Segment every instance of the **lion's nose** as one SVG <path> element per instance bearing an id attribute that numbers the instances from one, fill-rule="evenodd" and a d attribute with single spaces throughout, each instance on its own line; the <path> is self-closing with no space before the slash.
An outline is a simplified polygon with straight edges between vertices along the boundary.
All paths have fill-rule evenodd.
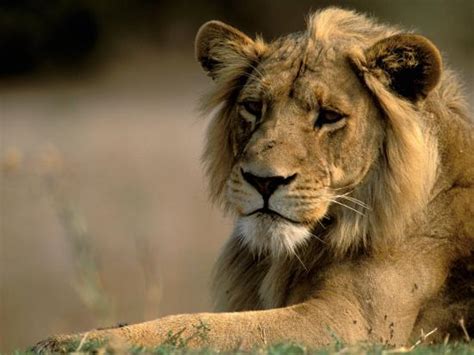
<path id="1" fill-rule="evenodd" d="M 279 176 L 262 177 L 254 175 L 250 172 L 246 172 L 241 168 L 241 172 L 244 179 L 260 193 L 265 201 L 269 198 L 279 186 L 287 185 L 296 178 L 296 174 L 287 177 Z"/>

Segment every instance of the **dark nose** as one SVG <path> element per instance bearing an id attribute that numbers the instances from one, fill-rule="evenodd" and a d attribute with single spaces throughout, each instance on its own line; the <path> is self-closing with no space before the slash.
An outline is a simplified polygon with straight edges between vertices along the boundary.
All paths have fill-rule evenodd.
<path id="1" fill-rule="evenodd" d="M 280 186 L 286 185 L 293 181 L 296 176 L 296 173 L 288 177 L 278 176 L 264 177 L 260 177 L 252 174 L 252 173 L 241 170 L 243 178 L 259 192 L 266 201 L 274 192 Z"/>

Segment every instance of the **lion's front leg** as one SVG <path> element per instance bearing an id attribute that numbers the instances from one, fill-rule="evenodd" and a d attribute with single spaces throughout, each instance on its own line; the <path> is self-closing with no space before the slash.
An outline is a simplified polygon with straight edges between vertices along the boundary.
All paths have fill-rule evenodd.
<path id="1" fill-rule="evenodd" d="M 74 334 L 53 336 L 36 344 L 32 349 L 36 353 L 55 352 L 71 352 L 95 350 L 102 348 L 116 350 L 129 350 L 133 347 L 152 349 L 162 345 L 177 348 L 201 348 L 210 347 L 218 349 L 223 348 L 228 349 L 237 348 L 243 344 L 244 340 L 250 339 L 242 334 L 242 330 L 249 330 L 244 326 L 242 326 L 240 314 L 229 315 L 212 313 L 202 313 L 200 314 L 186 314 L 169 316 L 147 322 L 120 327 L 97 330 Z M 254 338 L 252 344 L 258 344 Z"/>
<path id="2" fill-rule="evenodd" d="M 331 322 L 328 316 L 331 312 L 322 312 L 322 308 L 306 303 L 291 307 L 262 311 L 226 313 L 211 313 L 189 314 L 171 316 L 143 323 L 118 328 L 88 332 L 75 335 L 53 337 L 37 344 L 34 350 L 38 352 L 52 351 L 59 352 L 85 350 L 79 346 L 83 338 L 90 342 L 103 342 L 104 347 L 114 349 L 128 350 L 132 347 L 140 347 L 152 349 L 162 345 L 168 345 L 173 347 L 190 349 L 209 348 L 220 351 L 247 350 L 262 346 L 289 341 L 315 346 L 328 344 L 332 341 L 331 334 L 327 327 Z M 357 340 L 364 339 L 361 333 Z"/>
<path id="3" fill-rule="evenodd" d="M 143 323 L 117 328 L 102 330 L 96 330 L 79 334 L 52 337 L 37 344 L 33 350 L 37 352 L 68 352 L 82 350 L 80 343 L 96 343 L 100 347 L 128 350 L 132 347 L 141 347 L 152 349 L 162 345 L 192 349 L 207 348 L 230 351 L 240 349 L 249 350 L 253 348 L 287 340 L 305 343 L 309 340 L 301 336 L 309 333 L 302 330 L 311 328 L 308 323 L 307 315 L 289 308 L 265 311 L 228 313 L 209 313 L 174 315 Z M 323 341 L 327 343 L 330 338 L 329 333 L 311 337 L 313 341 Z"/>

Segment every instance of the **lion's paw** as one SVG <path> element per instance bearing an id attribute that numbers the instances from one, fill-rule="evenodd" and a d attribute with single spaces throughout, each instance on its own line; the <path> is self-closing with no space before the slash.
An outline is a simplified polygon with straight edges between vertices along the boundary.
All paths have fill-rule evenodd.
<path id="1" fill-rule="evenodd" d="M 53 336 L 41 341 L 35 345 L 30 349 L 32 352 L 40 354 L 56 352 L 64 353 L 68 352 L 75 351 L 79 345 L 77 343 L 77 339 L 73 337 L 65 336 Z"/>
<path id="2" fill-rule="evenodd" d="M 95 351 L 103 347 L 104 342 L 89 336 L 88 332 L 83 334 L 69 335 L 63 335 L 53 336 L 41 341 L 28 350 L 38 354 L 53 353 L 85 352 Z"/>

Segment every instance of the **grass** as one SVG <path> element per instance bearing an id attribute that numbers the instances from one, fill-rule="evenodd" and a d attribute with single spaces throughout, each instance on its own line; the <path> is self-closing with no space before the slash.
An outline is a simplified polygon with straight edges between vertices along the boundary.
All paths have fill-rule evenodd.
<path id="1" fill-rule="evenodd" d="M 369 354 L 373 355 L 404 354 L 404 353 L 425 355 L 438 354 L 459 354 L 463 355 L 474 354 L 474 343 L 468 336 L 466 341 L 456 341 L 449 343 L 447 337 L 444 344 L 428 344 L 427 339 L 437 330 L 422 335 L 412 346 L 395 348 L 389 345 L 362 343 L 349 346 L 335 336 L 331 345 L 315 349 L 294 343 L 283 343 L 254 348 L 250 351 L 245 351 L 239 348 L 224 353 L 235 354 L 265 354 L 274 355 L 287 354 L 298 355 L 313 354 L 317 355 L 336 354 Z M 209 327 L 202 321 L 194 326 L 194 331 L 185 338 L 183 334 L 185 329 L 175 332 L 170 331 L 162 345 L 152 348 L 135 346 L 131 347 L 118 339 L 100 340 L 88 340 L 86 332 L 83 338 L 66 344 L 61 348 L 61 352 L 74 353 L 89 353 L 110 354 L 117 353 L 140 354 L 157 354 L 161 355 L 176 354 L 201 354 L 209 355 L 222 353 L 209 348 L 195 349 L 190 349 L 189 345 L 192 340 L 198 339 L 204 344 L 208 339 Z"/>
<path id="2" fill-rule="evenodd" d="M 226 353 L 241 354 L 263 354 L 276 355 L 285 354 L 300 355 L 311 354 L 318 355 L 341 354 L 359 354 L 382 355 L 406 353 L 423 355 L 440 354 L 450 354 L 469 355 L 474 354 L 474 342 L 455 342 L 446 344 L 428 345 L 422 344 L 410 349 L 404 348 L 393 348 L 381 345 L 361 344 L 349 346 L 337 342 L 329 346 L 317 349 L 309 348 L 301 345 L 290 343 L 278 344 L 266 347 L 256 348 L 251 351 L 245 351 L 238 349 Z M 222 353 L 208 348 L 197 350 L 188 349 L 185 342 L 177 342 L 173 344 L 168 343 L 155 348 L 132 347 L 127 349 L 109 344 L 105 342 L 93 341 L 78 341 L 72 343 L 64 350 L 68 352 L 77 353 L 88 353 L 111 354 L 116 353 L 168 355 L 195 354 L 210 355 Z M 14 355 L 27 354 L 32 354 L 31 350 L 26 352 L 16 351 Z"/>

